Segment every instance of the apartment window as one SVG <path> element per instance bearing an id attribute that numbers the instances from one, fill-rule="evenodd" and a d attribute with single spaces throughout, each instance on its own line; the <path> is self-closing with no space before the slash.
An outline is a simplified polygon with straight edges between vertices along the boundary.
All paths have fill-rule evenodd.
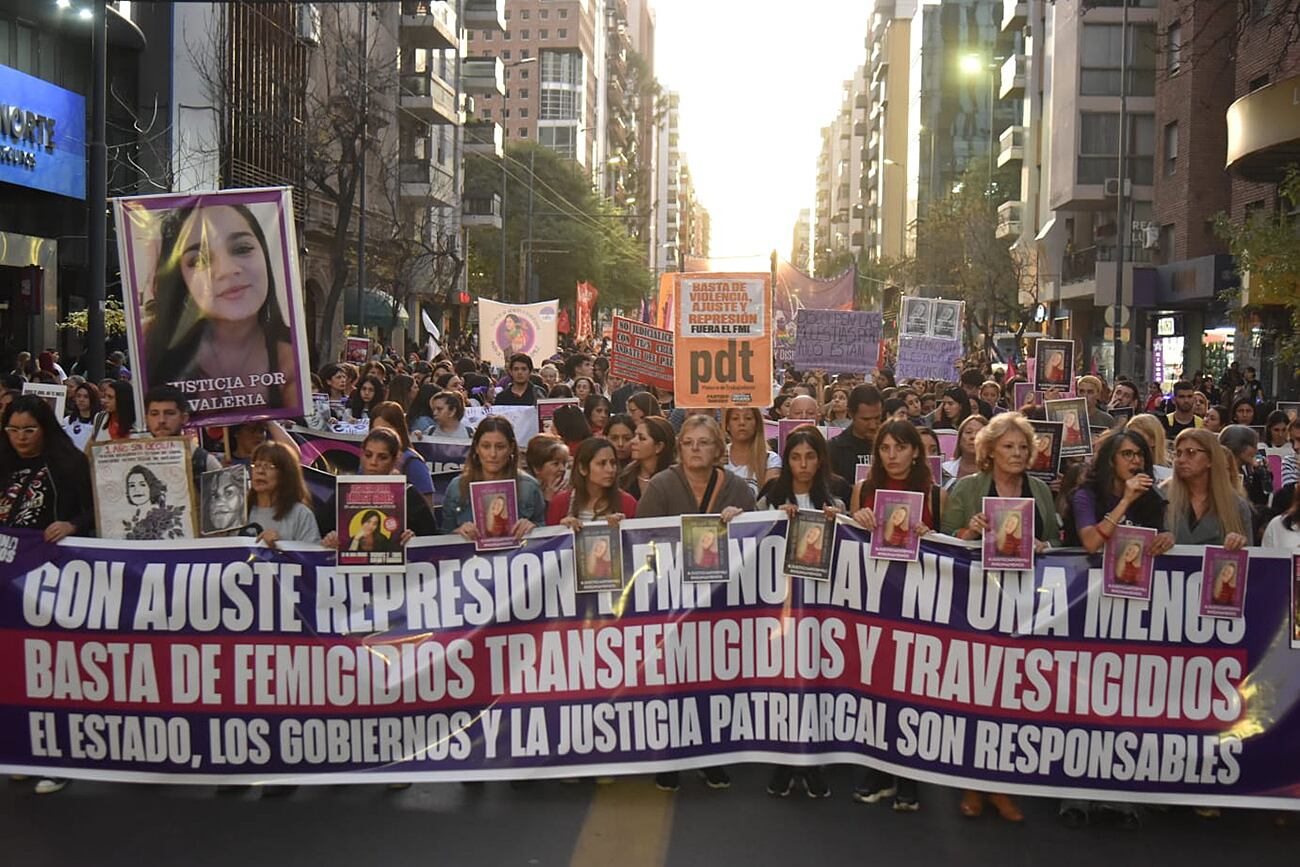
<path id="1" fill-rule="evenodd" d="M 522 99 L 526 99 L 529 98 L 529 88 L 521 88 L 519 94 Z"/>
<path id="2" fill-rule="evenodd" d="M 562 88 L 553 88 L 543 87 L 540 92 L 540 99 L 539 118 L 546 120 L 579 120 L 579 96 L 575 91 Z"/>
<path id="3" fill-rule="evenodd" d="M 492 120 L 492 110 L 488 108 L 485 108 L 481 110 L 482 119 L 487 120 Z"/>
<path id="4" fill-rule="evenodd" d="M 486 41 L 492 41 L 494 37 L 493 31 L 489 30 L 484 30 L 482 38 Z"/>
<path id="5" fill-rule="evenodd" d="M 521 18 L 524 20 L 529 20 L 530 16 L 530 10 L 525 9 L 521 11 Z"/>
<path id="6" fill-rule="evenodd" d="M 529 29 L 525 29 L 521 31 L 521 39 L 526 40 L 531 39 L 531 33 Z"/>
<path id="7" fill-rule="evenodd" d="M 1119 117 L 1117 113 L 1086 113 L 1080 115 L 1079 155 L 1077 159 L 1077 182 L 1081 184 L 1102 184 L 1106 179 L 1115 177 L 1118 172 Z M 1128 136 L 1126 142 L 1126 165 L 1130 181 L 1135 184 L 1148 185 L 1153 182 L 1154 139 L 1154 116 L 1149 114 L 1130 115 Z"/>
<path id="8" fill-rule="evenodd" d="M 1173 223 L 1161 225 L 1159 232 L 1159 240 L 1158 240 L 1160 256 L 1164 262 L 1168 263 L 1175 260 L 1173 259 L 1176 226 Z"/>
<path id="9" fill-rule="evenodd" d="M 543 51 L 540 56 L 541 78 L 544 83 L 577 86 L 583 84 L 583 58 L 580 53 L 571 51 Z"/>
<path id="10" fill-rule="evenodd" d="M 1167 67 L 1171 74 L 1178 73 L 1181 63 L 1182 41 L 1181 22 L 1175 21 L 1170 24 L 1166 33 L 1166 43 Z"/>
<path id="11" fill-rule="evenodd" d="M 1179 130 L 1177 121 L 1166 124 L 1164 131 L 1164 171 L 1166 176 L 1173 176 L 1176 172 L 1179 144 Z"/>
<path id="12" fill-rule="evenodd" d="M 519 70 L 519 77 L 525 80 L 529 78 L 529 71 L 526 67 Z"/>
<path id="13" fill-rule="evenodd" d="M 509 49 L 501 51 L 501 55 L 503 60 L 509 60 L 511 57 L 511 51 Z"/>
<path id="14" fill-rule="evenodd" d="M 567 28 L 558 28 L 558 39 L 567 39 Z"/>
<path id="15" fill-rule="evenodd" d="M 539 13 L 540 19 L 549 19 L 549 10 L 545 9 L 541 9 Z"/>
<path id="16" fill-rule="evenodd" d="M 528 138 L 528 129 L 525 127 L 520 127 L 518 130 L 518 136 L 522 138 Z"/>
<path id="17" fill-rule="evenodd" d="M 563 157 L 570 159 L 576 159 L 576 145 L 577 135 L 575 127 L 562 126 L 558 127 L 541 127 L 538 131 L 538 143 L 551 149 Z"/>
<path id="18" fill-rule="evenodd" d="M 562 8 L 558 10 L 560 19 L 568 19 L 568 8 Z"/>
<path id="19" fill-rule="evenodd" d="M 1080 95 L 1115 96 L 1120 95 L 1121 59 L 1121 24 L 1085 24 L 1083 28 L 1083 51 L 1080 80 Z M 1129 96 L 1153 96 L 1155 87 L 1154 27 L 1147 25 L 1130 25 L 1127 43 L 1127 91 Z"/>
<path id="20" fill-rule="evenodd" d="M 507 88 L 504 92 L 503 97 L 505 99 L 509 99 L 511 95 L 511 91 Z"/>
<path id="21" fill-rule="evenodd" d="M 504 119 L 508 119 L 511 114 L 510 108 L 503 108 L 500 116 Z"/>
<path id="22" fill-rule="evenodd" d="M 526 48 L 521 50 L 521 59 L 529 59 L 531 55 L 531 50 Z"/>
<path id="23" fill-rule="evenodd" d="M 539 38 L 543 40 L 549 39 L 549 31 L 546 29 L 539 29 Z"/>

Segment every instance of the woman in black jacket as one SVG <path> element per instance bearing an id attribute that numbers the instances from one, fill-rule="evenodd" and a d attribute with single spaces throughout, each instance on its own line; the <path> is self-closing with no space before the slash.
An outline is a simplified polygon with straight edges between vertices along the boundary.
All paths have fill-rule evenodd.
<path id="1" fill-rule="evenodd" d="M 32 394 L 18 397 L 6 410 L 2 420 L 5 436 L 0 441 L 0 527 L 42 530 L 46 541 L 56 542 L 70 535 L 92 535 L 94 528 L 94 511 L 89 463 L 85 455 L 76 448 L 45 400 Z"/>

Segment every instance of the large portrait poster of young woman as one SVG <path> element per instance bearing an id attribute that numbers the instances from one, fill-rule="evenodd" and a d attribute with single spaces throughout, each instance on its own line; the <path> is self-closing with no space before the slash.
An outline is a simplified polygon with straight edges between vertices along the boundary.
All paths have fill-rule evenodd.
<path id="1" fill-rule="evenodd" d="M 188 396 L 192 425 L 227 425 L 251 420 L 305 417 L 310 402 L 306 328 L 290 188 L 267 188 L 120 198 L 114 200 L 127 324 L 138 417 L 143 417 L 143 395 L 153 386 L 170 382 Z"/>

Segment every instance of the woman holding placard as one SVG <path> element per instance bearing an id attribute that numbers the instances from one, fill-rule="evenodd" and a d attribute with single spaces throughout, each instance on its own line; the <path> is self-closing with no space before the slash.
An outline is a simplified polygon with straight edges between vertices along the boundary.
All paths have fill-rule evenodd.
<path id="1" fill-rule="evenodd" d="M 746 482 L 720 466 L 727 452 L 720 427 L 711 416 L 694 415 L 685 419 L 677 439 L 680 462 L 654 475 L 642 488 L 643 494 L 638 503 L 638 516 L 643 517 L 667 517 L 696 514 L 718 515 L 726 523 L 738 514 L 755 509 L 755 496 Z M 720 789 L 730 787 L 730 778 L 723 767 L 707 767 L 701 772 L 709 788 Z M 679 772 L 658 773 L 655 784 L 662 790 L 675 791 L 679 788 Z M 647 423 L 655 420 L 648 416 L 638 428 L 638 441 Z"/>
<path id="2" fill-rule="evenodd" d="M 879 490 L 927 492 L 918 525 L 902 528 L 905 536 L 913 531 L 920 535 L 928 534 L 943 512 L 946 495 L 934 482 L 923 441 L 916 428 L 907 421 L 890 421 L 882 425 L 876 436 L 868 476 L 855 486 L 852 501 L 852 518 L 867 530 L 875 532 L 880 521 L 874 511 L 875 495 Z M 919 797 L 916 782 L 870 768 L 852 794 L 855 801 L 871 804 L 892 797 L 894 810 L 901 812 L 919 811 Z M 880 531 L 888 532 L 892 513 L 884 518 Z"/>
<path id="3" fill-rule="evenodd" d="M 1160 487 L 1167 501 L 1166 521 L 1176 544 L 1222 546 L 1229 550 L 1238 550 L 1248 545 L 1252 536 L 1251 506 L 1238 492 L 1240 485 L 1233 475 L 1231 453 L 1219 443 L 1215 435 L 1203 429 L 1190 428 L 1180 432 L 1175 440 L 1173 476 Z"/>
<path id="4" fill-rule="evenodd" d="M 400 475 L 399 462 L 401 455 L 401 444 L 396 433 L 386 427 L 376 427 L 369 432 L 361 444 L 361 457 L 358 472 L 362 475 L 388 476 Z M 438 528 L 426 500 L 409 482 L 405 487 L 406 495 L 406 529 L 400 537 L 400 544 L 404 545 L 413 536 L 436 535 Z M 338 538 L 337 531 L 331 528 L 322 541 L 323 547 L 338 548 Z M 337 516 L 335 505 L 332 501 L 326 512 L 331 525 Z"/>
<path id="5" fill-rule="evenodd" d="M 477 530 L 474 523 L 469 484 L 478 481 L 515 481 L 519 518 L 512 529 L 514 537 L 520 540 L 534 528 L 546 524 L 546 504 L 537 481 L 518 470 L 518 449 L 513 428 L 509 420 L 500 416 L 487 416 L 476 428 L 464 471 L 449 483 L 442 506 L 442 530 L 446 533 L 456 533 L 471 541 L 477 540 Z"/>
<path id="6" fill-rule="evenodd" d="M 574 457 L 570 489 L 562 491 L 550 501 L 547 511 L 547 522 L 551 525 L 563 525 L 579 532 L 582 523 L 606 518 L 614 526 L 625 517 L 636 517 L 637 500 L 617 487 L 618 467 L 615 449 L 610 441 L 602 437 L 593 437 L 583 442 Z"/>
<path id="7" fill-rule="evenodd" d="M 843 500 L 833 494 L 833 478 L 825 440 L 816 427 L 804 426 L 792 431 L 786 438 L 777 476 L 765 484 L 757 505 L 758 510 L 779 509 L 785 512 L 789 521 L 793 522 L 799 510 L 820 510 L 830 519 L 845 509 Z M 798 767 L 775 765 L 767 786 L 767 793 L 775 797 L 786 797 L 792 790 L 797 780 L 801 780 L 809 797 L 815 799 L 828 797 L 831 791 L 820 766 Z M 814 543 L 809 539 L 802 539 L 804 558 L 816 563 L 821 560 L 820 544 L 828 544 L 829 540 L 818 540 L 816 553 L 809 550 Z M 726 412 L 729 419 L 737 413 L 760 415 L 758 410 L 733 409 Z"/>
<path id="8" fill-rule="evenodd" d="M 1003 413 L 995 416 L 978 434 L 975 442 L 978 473 L 959 480 L 951 489 L 941 523 L 944 533 L 968 540 L 979 540 L 991 529 L 983 508 L 983 498 L 1032 498 L 1034 502 L 1034 552 L 1040 553 L 1060 541 L 1060 529 L 1052 494 L 1047 484 L 1026 473 L 1034 445 L 1034 432 L 1028 421 L 1018 413 Z M 960 808 L 963 815 L 974 818 L 982 813 L 986 799 L 1005 820 L 1016 822 L 1023 821 L 1023 814 L 1009 796 L 996 793 L 986 794 L 968 789 L 963 794 Z"/>
<path id="9" fill-rule="evenodd" d="M 1133 432 L 1121 431 L 1106 437 L 1102 442 L 1084 480 L 1071 494 L 1069 520 L 1066 527 L 1066 545 L 1080 545 L 1092 553 L 1100 552 L 1116 528 L 1122 525 L 1139 526 L 1160 531 L 1150 553 L 1157 555 L 1165 553 L 1173 544 L 1173 536 L 1165 531 L 1164 501 L 1155 488 L 1153 459 L 1145 438 Z"/>

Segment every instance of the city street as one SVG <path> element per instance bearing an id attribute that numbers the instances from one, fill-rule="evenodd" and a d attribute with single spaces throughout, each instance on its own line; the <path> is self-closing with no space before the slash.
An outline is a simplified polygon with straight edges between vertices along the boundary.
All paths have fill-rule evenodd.
<path id="1" fill-rule="evenodd" d="M 1027 821 L 1011 826 L 990 812 L 972 821 L 957 814 L 957 791 L 923 785 L 919 814 L 894 814 L 887 805 L 861 806 L 848 797 L 856 771 L 838 767 L 831 772 L 832 799 L 816 803 L 799 794 L 781 802 L 763 793 L 767 769 L 751 766 L 735 770 L 732 790 L 712 793 L 687 774 L 677 796 L 657 792 L 647 777 L 605 785 L 538 782 L 518 790 L 500 782 L 481 786 L 418 785 L 401 792 L 375 786 L 300 788 L 290 797 L 264 800 L 253 794 L 218 794 L 210 787 L 76 783 L 57 795 L 36 797 L 27 782 L 0 785 L 0 828 L 11 863 L 36 867 L 71 864 L 120 865 L 184 864 L 188 867 L 228 864 L 328 867 L 419 861 L 437 864 L 531 865 L 792 865 L 838 857 L 845 863 L 985 864 L 1095 867 L 1100 864 L 1220 865 L 1230 844 L 1234 863 L 1278 864 L 1293 851 L 1296 829 L 1276 827 L 1271 811 L 1226 811 L 1218 821 L 1198 819 L 1186 808 L 1146 812 L 1144 828 L 1132 831 L 1113 826 L 1068 829 L 1057 820 L 1055 801 L 1022 799 Z"/>

